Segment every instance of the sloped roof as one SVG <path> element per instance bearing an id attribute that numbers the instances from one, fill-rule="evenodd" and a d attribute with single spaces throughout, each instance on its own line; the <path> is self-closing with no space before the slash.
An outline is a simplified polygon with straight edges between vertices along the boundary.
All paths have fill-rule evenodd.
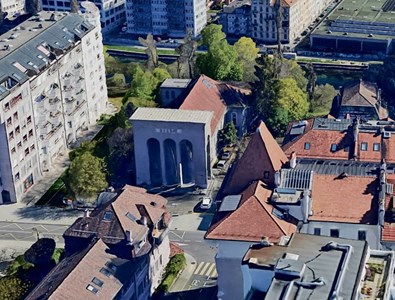
<path id="1" fill-rule="evenodd" d="M 243 193 L 239 206 L 235 211 L 228 213 L 220 220 L 213 224 L 206 234 L 205 239 L 224 240 L 231 240 L 242 241 L 259 242 L 266 236 L 270 242 L 279 242 L 282 236 L 286 236 L 296 231 L 296 226 L 278 218 L 272 214 L 273 208 L 267 201 L 270 196 L 272 191 L 261 181 L 256 181 L 249 186 Z"/>
<path id="2" fill-rule="evenodd" d="M 235 194 L 239 193 L 248 186 L 249 183 L 255 180 L 263 180 L 264 172 L 264 165 L 269 162 L 274 171 L 281 169 L 282 165 L 286 163 L 288 159 L 281 148 L 271 134 L 264 123 L 262 121 L 257 131 L 253 136 L 240 160 L 238 162 L 224 191 L 227 194 Z"/>
<path id="3" fill-rule="evenodd" d="M 363 177 L 351 176 L 340 179 L 338 176 L 318 174 L 314 174 L 313 180 L 312 197 L 312 207 L 313 215 L 309 217 L 309 221 L 317 221 L 336 222 L 351 223 L 368 224 L 372 225 L 377 224 L 378 218 L 378 210 L 376 195 L 377 177 Z"/>
<path id="4" fill-rule="evenodd" d="M 382 229 L 381 230 L 381 240 L 387 242 L 395 242 L 395 223 L 391 222 L 393 221 L 388 218 L 393 213 L 389 212 L 395 208 L 394 198 L 393 200 L 393 195 L 386 195 L 385 208 L 386 215 L 385 216 L 384 225 Z M 387 174 L 387 183 L 395 185 L 395 175 L 393 174 Z"/>
<path id="5" fill-rule="evenodd" d="M 389 116 L 388 115 L 387 110 L 382 107 L 377 108 L 378 103 L 378 95 L 377 86 L 369 82 L 365 82 L 361 80 L 357 83 L 352 85 L 345 88 L 342 95 L 341 106 L 362 106 L 373 107 L 376 111 L 379 119 L 383 119 Z"/>
<path id="6" fill-rule="evenodd" d="M 100 270 L 108 262 L 113 262 L 116 257 L 108 252 L 108 248 L 103 241 L 99 240 L 93 240 L 91 244 L 83 250 L 63 259 L 25 298 L 26 300 L 51 299 L 76 299 L 77 295 L 79 299 L 112 299 L 122 287 L 122 283 L 112 275 L 108 277 L 101 273 Z M 95 277 L 99 279 L 104 283 L 96 295 L 87 289 L 88 284 L 91 284 L 97 288 L 91 281 Z"/>

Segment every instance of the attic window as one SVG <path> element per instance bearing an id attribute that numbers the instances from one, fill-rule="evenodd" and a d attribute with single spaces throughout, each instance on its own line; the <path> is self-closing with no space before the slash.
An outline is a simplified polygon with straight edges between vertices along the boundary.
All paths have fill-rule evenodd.
<path id="1" fill-rule="evenodd" d="M 89 284 L 86 288 L 86 289 L 95 294 L 97 294 L 97 293 L 99 290 L 95 287 L 93 285 Z"/>
<path id="2" fill-rule="evenodd" d="M 367 151 L 368 149 L 368 143 L 366 142 L 362 142 L 361 145 L 361 151 Z"/>
<path id="3" fill-rule="evenodd" d="M 127 211 L 126 217 L 127 217 L 131 220 L 135 222 L 137 221 L 137 219 L 132 213 L 128 212 Z"/>
<path id="4" fill-rule="evenodd" d="M 337 151 L 337 145 L 335 144 L 331 144 L 331 152 L 333 152 Z"/>
<path id="5" fill-rule="evenodd" d="M 373 151 L 380 151 L 380 143 L 374 143 L 373 146 Z"/>
<path id="6" fill-rule="evenodd" d="M 110 211 L 106 211 L 103 216 L 103 220 L 106 221 L 111 221 L 113 218 L 113 213 Z"/>
<path id="7" fill-rule="evenodd" d="M 310 150 L 310 143 L 309 142 L 305 142 L 304 145 L 304 149 L 306 150 Z"/>
<path id="8" fill-rule="evenodd" d="M 104 282 L 99 279 L 96 277 L 95 276 L 92 280 L 92 284 L 93 283 L 98 286 L 101 287 L 103 286 Z"/>
<path id="9" fill-rule="evenodd" d="M 106 268 L 104 268 L 104 267 L 100 269 L 100 273 L 104 274 L 105 276 L 110 277 L 112 273 L 111 272 L 111 271 Z"/>
<path id="10" fill-rule="evenodd" d="M 118 271 L 117 270 L 117 266 L 116 266 L 112 263 L 110 262 L 108 262 L 105 264 L 107 268 L 108 268 L 114 272 Z"/>

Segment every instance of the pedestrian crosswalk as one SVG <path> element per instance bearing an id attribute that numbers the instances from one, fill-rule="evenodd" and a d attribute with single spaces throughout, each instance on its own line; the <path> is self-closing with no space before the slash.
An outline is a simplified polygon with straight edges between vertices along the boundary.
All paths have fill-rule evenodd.
<path id="1" fill-rule="evenodd" d="M 216 268 L 215 263 L 205 262 L 199 262 L 194 272 L 195 275 L 198 275 L 205 276 L 213 278 L 218 276 Z"/>

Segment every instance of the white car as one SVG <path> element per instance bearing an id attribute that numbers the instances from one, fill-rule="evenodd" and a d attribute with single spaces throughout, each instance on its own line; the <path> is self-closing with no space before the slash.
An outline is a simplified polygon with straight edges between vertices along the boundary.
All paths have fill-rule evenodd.
<path id="1" fill-rule="evenodd" d="M 229 151 L 227 151 L 223 153 L 221 157 L 221 160 L 228 160 L 230 158 L 231 154 Z"/>
<path id="2" fill-rule="evenodd" d="M 201 202 L 200 207 L 202 209 L 210 209 L 212 205 L 212 199 L 209 197 L 203 197 L 199 199 L 203 202 Z"/>

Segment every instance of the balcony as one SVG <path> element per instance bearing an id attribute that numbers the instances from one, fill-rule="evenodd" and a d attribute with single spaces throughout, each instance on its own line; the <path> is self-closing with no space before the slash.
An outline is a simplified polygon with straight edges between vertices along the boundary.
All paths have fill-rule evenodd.
<path id="1" fill-rule="evenodd" d="M 59 124 L 54 127 L 53 127 L 51 131 L 47 133 L 46 138 L 47 139 L 51 138 L 56 132 L 60 130 L 60 129 L 63 125 L 64 124 L 60 123 Z"/>
<path id="2" fill-rule="evenodd" d="M 74 110 L 70 113 L 68 113 L 68 116 L 72 116 L 73 115 L 81 109 L 82 107 L 86 102 L 87 101 L 83 101 L 78 104 L 77 105 Z"/>

